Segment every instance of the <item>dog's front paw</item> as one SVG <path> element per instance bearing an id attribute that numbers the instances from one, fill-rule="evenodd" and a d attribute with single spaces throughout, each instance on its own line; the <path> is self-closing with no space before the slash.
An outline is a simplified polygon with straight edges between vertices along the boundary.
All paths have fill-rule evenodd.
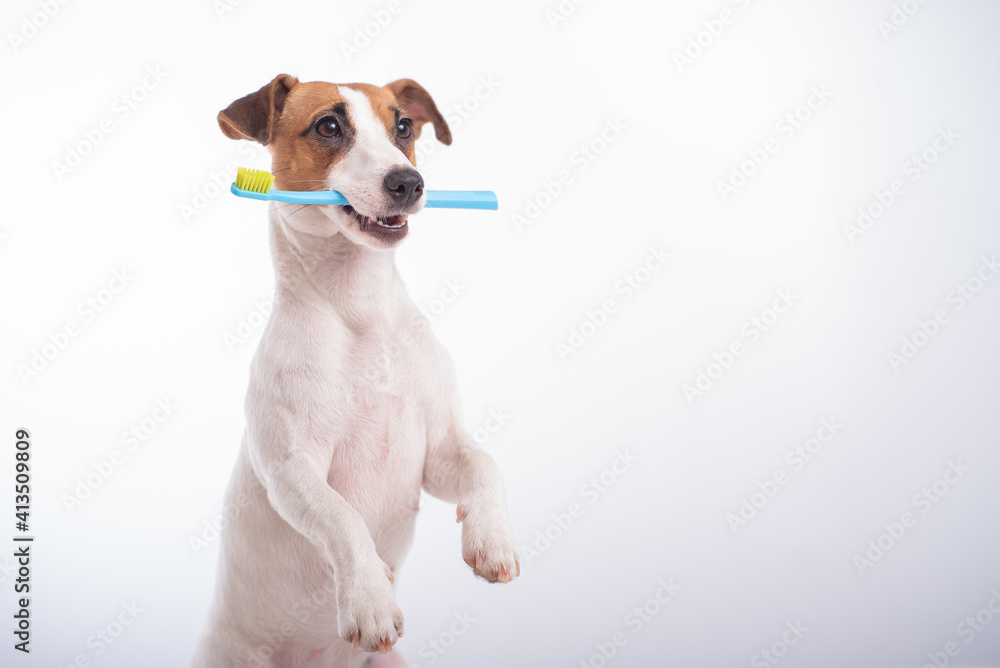
<path id="1" fill-rule="evenodd" d="M 358 573 L 339 578 L 337 584 L 338 630 L 340 637 L 349 642 L 355 647 L 367 652 L 387 653 L 403 634 L 403 615 L 395 601 L 391 587 L 392 577 L 390 569 L 380 563 L 365 574 Z"/>
<path id="2" fill-rule="evenodd" d="M 508 583 L 520 574 L 519 560 L 511 528 L 505 509 L 481 502 L 463 503 L 457 506 L 457 521 L 463 524 L 462 539 L 464 561 L 473 569 L 475 574 L 491 582 Z"/>

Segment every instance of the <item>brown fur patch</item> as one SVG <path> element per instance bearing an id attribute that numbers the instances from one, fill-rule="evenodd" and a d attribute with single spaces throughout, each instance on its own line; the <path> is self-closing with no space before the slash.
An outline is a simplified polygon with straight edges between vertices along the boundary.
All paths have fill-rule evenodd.
<path id="1" fill-rule="evenodd" d="M 401 79 L 383 86 L 393 94 L 397 104 L 404 109 L 409 117 L 413 119 L 415 135 L 419 139 L 422 126 L 428 122 L 433 122 L 436 138 L 445 145 L 450 145 L 452 140 L 450 129 L 431 97 L 423 87 L 412 79 Z"/>
<path id="2" fill-rule="evenodd" d="M 335 105 L 344 102 L 335 84 L 324 82 L 309 82 L 296 85 L 286 99 L 283 111 L 278 121 L 270 148 L 272 153 L 272 172 L 275 176 L 275 187 L 284 190 L 310 190 L 326 188 L 325 178 L 329 171 L 348 152 L 351 143 L 348 136 L 348 128 L 343 128 L 344 135 L 341 142 L 324 142 L 318 139 L 311 130 L 313 124 Z"/>

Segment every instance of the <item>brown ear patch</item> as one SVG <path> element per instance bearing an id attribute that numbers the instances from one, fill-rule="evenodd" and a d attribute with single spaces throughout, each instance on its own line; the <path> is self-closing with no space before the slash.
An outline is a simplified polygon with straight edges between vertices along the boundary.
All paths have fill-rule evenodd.
<path id="1" fill-rule="evenodd" d="M 395 97 L 397 104 L 404 109 L 407 115 L 413 120 L 415 136 L 419 139 L 422 125 L 430 121 L 434 126 L 436 138 L 445 145 L 451 145 L 452 138 L 449 127 L 431 97 L 423 87 L 411 79 L 400 79 L 386 85 L 385 88 L 391 91 Z"/>
<path id="2" fill-rule="evenodd" d="M 218 122 L 223 134 L 232 139 L 248 139 L 267 145 L 273 138 L 275 125 L 280 116 L 289 93 L 298 82 L 297 78 L 287 74 L 280 74 L 268 84 L 257 91 L 235 101 L 218 114 Z"/>

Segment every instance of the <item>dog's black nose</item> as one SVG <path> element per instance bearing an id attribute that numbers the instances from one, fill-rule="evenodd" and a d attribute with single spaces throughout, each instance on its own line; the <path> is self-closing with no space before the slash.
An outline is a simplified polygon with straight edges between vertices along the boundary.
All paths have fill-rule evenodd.
<path id="1" fill-rule="evenodd" d="M 417 201 L 423 194 L 424 183 L 421 175 L 416 170 L 403 168 L 388 173 L 384 179 L 384 185 L 392 201 L 399 206 L 406 207 Z"/>

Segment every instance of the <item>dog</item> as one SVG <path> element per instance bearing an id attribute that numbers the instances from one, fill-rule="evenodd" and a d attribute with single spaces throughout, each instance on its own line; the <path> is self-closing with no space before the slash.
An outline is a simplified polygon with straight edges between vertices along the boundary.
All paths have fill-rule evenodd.
<path id="1" fill-rule="evenodd" d="M 395 574 L 412 540 L 421 491 L 457 505 L 457 521 L 462 523 L 462 557 L 479 578 L 507 583 L 521 574 L 501 474 L 492 458 L 477 447 L 463 424 L 452 362 L 407 294 L 394 262 L 394 249 L 408 234 L 408 217 L 420 211 L 425 201 L 423 178 L 415 167 L 415 141 L 429 122 L 439 142 L 451 144 L 451 131 L 428 92 L 413 80 L 403 79 L 382 86 L 303 81 L 283 73 L 259 90 L 237 100 L 217 115 L 221 130 L 229 139 L 257 141 L 271 151 L 275 187 L 284 190 L 339 190 L 351 204 L 346 206 L 269 203 L 270 241 L 276 280 L 273 308 L 252 363 L 246 403 L 246 428 L 225 504 L 237 508 L 223 533 L 214 599 L 192 663 L 193 668 L 322 668 L 406 666 L 393 646 L 403 633 L 403 616 L 394 599 Z"/>

